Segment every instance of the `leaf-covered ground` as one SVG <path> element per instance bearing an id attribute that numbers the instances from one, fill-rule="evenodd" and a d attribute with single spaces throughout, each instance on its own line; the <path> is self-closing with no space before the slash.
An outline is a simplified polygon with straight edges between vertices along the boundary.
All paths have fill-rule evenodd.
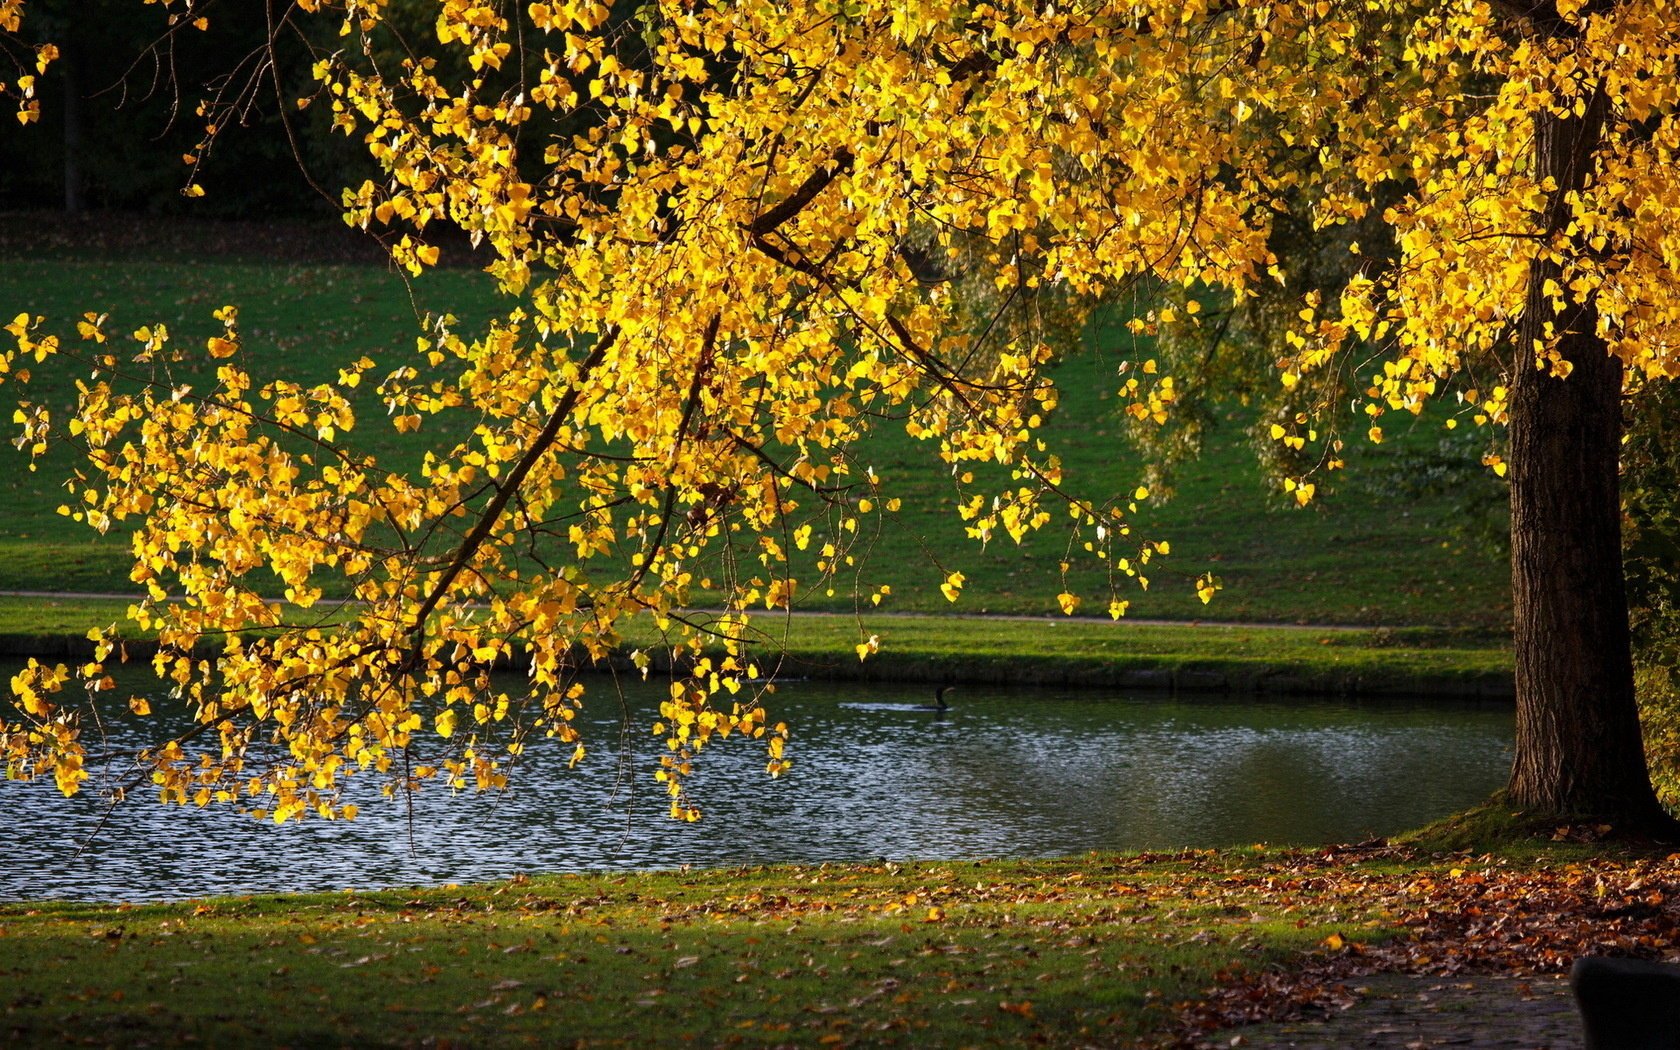
<path id="1" fill-rule="evenodd" d="M 1566 973 L 1575 958 L 1590 954 L 1669 959 L 1680 949 L 1680 854 L 1639 858 L 1579 858 L 1520 863 L 1486 856 L 1461 858 L 1407 869 L 1414 852 L 1386 846 L 1351 864 L 1337 865 L 1335 850 L 1317 856 L 1282 885 L 1308 891 L 1313 882 L 1328 883 L 1367 902 L 1397 935 L 1371 944 L 1332 934 L 1314 955 L 1284 969 L 1237 974 L 1181 1013 L 1185 1041 L 1214 1029 L 1350 1006 L 1353 988 L 1374 974 L 1401 974 L 1450 978 L 1489 974 L 1531 976 Z"/>
<path id="2" fill-rule="evenodd" d="M 1302 851 L 1266 850 L 1074 857 L 1065 860 L 798 868 L 555 878 L 405 892 L 235 899 L 146 907 L 39 904 L 0 905 L 0 1043 L 283 1045 L 646 1045 L 652 1038 L 698 1045 L 1195 1045 L 1229 1024 L 1337 1005 L 1366 974 L 1387 971 L 1436 974 L 1557 972 L 1583 951 L 1660 956 L 1680 949 L 1680 863 L 1673 857 L 1577 846 L 1501 855 L 1425 854 L 1412 847 L 1373 846 Z"/>

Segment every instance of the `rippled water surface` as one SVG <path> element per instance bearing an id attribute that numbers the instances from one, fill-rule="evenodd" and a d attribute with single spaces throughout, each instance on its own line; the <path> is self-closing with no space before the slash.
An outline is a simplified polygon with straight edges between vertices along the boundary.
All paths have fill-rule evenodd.
<path id="1" fill-rule="evenodd" d="M 652 689 L 628 696 L 632 733 L 621 733 L 617 702 L 597 703 L 586 737 L 592 754 L 579 769 L 567 770 L 565 748 L 532 746 L 508 793 L 484 796 L 427 789 L 407 804 L 379 799 L 370 784 L 353 792 L 363 811 L 353 823 L 262 824 L 229 809 L 168 809 L 139 799 L 111 810 L 92 794 L 65 801 L 49 783 L 0 783 L 0 899 L 61 898 L 137 900 L 290 890 L 324 890 L 477 880 L 530 872 L 824 861 L 1072 854 L 1092 849 L 1356 840 L 1417 825 L 1484 798 L 1506 778 L 1512 735 L 1509 706 L 1110 695 L 1098 692 L 964 688 L 946 714 L 909 709 L 932 698 L 925 688 L 794 683 L 771 698 L 772 714 L 793 728 L 793 772 L 774 782 L 764 776 L 762 746 L 733 739 L 705 752 L 694 786 L 707 817 L 693 825 L 673 823 L 652 773 L 657 743 L 645 730 L 656 698 Z"/>

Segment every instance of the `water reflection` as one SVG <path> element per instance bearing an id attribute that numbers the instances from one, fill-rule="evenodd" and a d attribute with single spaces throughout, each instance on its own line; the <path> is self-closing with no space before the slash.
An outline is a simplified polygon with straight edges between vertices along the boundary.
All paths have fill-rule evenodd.
<path id="1" fill-rule="evenodd" d="M 707 751 L 695 786 L 707 819 L 685 826 L 665 818 L 665 798 L 650 778 L 658 743 L 644 732 L 657 689 L 629 695 L 633 734 L 621 735 L 618 705 L 608 702 L 586 729 L 592 757 L 578 770 L 566 770 L 564 749 L 533 747 L 509 794 L 484 797 L 429 789 L 406 804 L 358 788 L 361 816 L 353 823 L 261 824 L 228 810 L 169 810 L 139 800 L 109 812 L 95 797 L 62 800 L 48 783 L 0 783 L 0 898 L 162 899 L 225 893 L 377 887 L 496 878 L 522 872 L 773 862 L 1070 854 L 1092 849 L 1353 840 L 1416 825 L 1483 798 L 1504 781 L 1512 736 L 1509 707 L 1428 703 L 1275 702 L 1245 698 L 1117 697 L 1098 693 L 964 688 L 946 714 L 906 707 L 927 701 L 923 690 L 800 682 L 782 686 L 773 713 L 793 726 L 793 773 L 775 782 L 764 777 L 762 748 L 735 740 Z"/>

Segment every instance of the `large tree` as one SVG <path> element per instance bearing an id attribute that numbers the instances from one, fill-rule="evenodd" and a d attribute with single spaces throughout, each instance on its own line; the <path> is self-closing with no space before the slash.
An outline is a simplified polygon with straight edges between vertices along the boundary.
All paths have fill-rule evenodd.
<path id="1" fill-rule="evenodd" d="M 225 360 L 211 389 L 160 382 L 173 349 L 158 326 L 110 339 L 91 318 L 72 336 L 24 315 L 10 325 L 20 355 L 81 354 L 96 371 L 65 431 L 89 447 L 75 513 L 100 528 L 133 519 L 136 576 L 152 593 L 135 613 L 164 643 L 157 665 L 190 699 L 216 745 L 197 757 L 178 741 L 148 756 L 166 799 L 260 798 L 277 819 L 333 807 L 340 778 L 358 767 L 390 772 L 416 734 L 432 731 L 460 745 L 440 771 L 453 782 L 500 783 L 502 758 L 537 730 L 574 742 L 575 668 L 613 645 L 624 617 L 644 614 L 671 628 L 678 658 L 719 637 L 727 653 L 674 682 L 661 721 L 674 812 L 693 815 L 680 786 L 694 753 L 715 734 L 769 735 L 775 772 L 781 743 L 755 702 L 721 701 L 751 677 L 746 611 L 793 600 L 790 551 L 818 549 L 817 572 L 848 572 L 852 539 L 892 507 L 892 480 L 852 453 L 869 427 L 904 426 L 964 478 L 974 462 L 1007 465 L 1015 482 L 963 501 L 970 530 L 983 540 L 1069 522 L 1120 580 L 1142 575 L 1158 546 L 1130 532 L 1130 492 L 1102 504 L 1072 497 L 1038 429 L 1055 406 L 1045 310 L 1074 314 L 1137 284 L 1198 289 L 1191 301 L 1135 321 L 1138 332 L 1194 324 L 1207 297 L 1244 301 L 1291 270 L 1276 248 L 1282 216 L 1324 228 L 1379 223 L 1384 244 L 1345 244 L 1359 265 L 1330 291 L 1304 287 L 1275 371 L 1305 407 L 1273 430 L 1292 448 L 1324 451 L 1287 484 L 1307 503 L 1345 435 L 1312 392 L 1352 385 L 1378 441 L 1384 417 L 1448 395 L 1476 423 L 1509 426 L 1519 701 L 1513 800 L 1541 811 L 1661 826 L 1638 742 L 1617 539 L 1617 431 L 1623 395 L 1680 371 L 1676 125 L 1680 17 L 1665 3 L 1125 2 L 806 0 L 712 4 L 667 0 L 620 20 L 604 5 L 438 0 L 433 39 L 387 38 L 382 2 L 314 0 L 282 19 L 342 18 L 346 48 L 317 56 L 315 105 L 365 145 L 383 175 L 343 192 L 347 220 L 385 238 L 396 262 L 417 273 L 439 259 L 429 234 L 443 224 L 465 230 L 514 304 L 479 338 L 437 322 L 412 362 L 348 362 L 335 384 L 254 383 L 233 311 L 203 353 Z M 20 677 L 21 710 L 0 739 L 14 772 L 54 771 L 67 791 L 83 778 L 75 716 L 52 696 L 63 674 L 45 667 Z M 354 400 L 366 376 L 396 427 L 437 433 L 437 453 L 416 471 L 393 470 L 356 451 Z M 276 630 L 194 657 L 194 645 L 280 621 L 270 588 L 307 607 L 335 576 L 359 601 L 335 630 Z M 1141 359 L 1115 377 L 1134 418 L 1165 420 L 1184 381 Z M 529 650 L 527 692 L 498 695 L 482 670 L 520 644 Z M 24 408 L 24 444 L 48 441 L 56 424 L 44 405 Z M 701 592 L 729 610 L 720 621 L 684 612 Z M 288 750 L 256 769 L 250 745 L 272 736 Z"/>

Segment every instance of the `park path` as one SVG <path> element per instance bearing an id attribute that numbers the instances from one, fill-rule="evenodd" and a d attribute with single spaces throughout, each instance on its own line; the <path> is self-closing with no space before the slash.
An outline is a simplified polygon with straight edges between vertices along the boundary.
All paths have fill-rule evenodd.
<path id="1" fill-rule="evenodd" d="M 1069 617 L 1050 614 L 1024 614 L 892 611 L 872 609 L 862 613 L 835 611 L 798 610 L 755 614 L 762 618 L 852 619 L 862 615 L 870 619 L 927 619 L 931 618 L 988 622 L 1018 622 L 1096 624 L 1110 624 L 1122 629 L 1128 626 L 1321 632 L 1350 632 L 1382 629 L 1374 625 L 1195 620 L 1178 620 L 1125 617 L 1115 620 L 1105 617 Z M 137 601 L 142 596 L 136 593 L 0 589 L 0 598 L 26 598 L 73 601 Z M 347 600 L 322 598 L 316 606 L 347 604 Z M 695 609 L 697 613 L 721 613 L 721 610 Z"/>
<path id="2" fill-rule="evenodd" d="M 1250 1048 L 1260 1050 L 1426 1050 L 1430 1048 L 1461 1048 L 1465 1050 L 1578 1050 L 1583 1044 L 1582 1026 L 1564 975 L 1447 977 L 1382 974 L 1356 980 L 1349 989 L 1357 998 L 1348 1006 L 1296 1020 L 1252 1025 L 1212 1032 L 1199 1046 Z"/>

